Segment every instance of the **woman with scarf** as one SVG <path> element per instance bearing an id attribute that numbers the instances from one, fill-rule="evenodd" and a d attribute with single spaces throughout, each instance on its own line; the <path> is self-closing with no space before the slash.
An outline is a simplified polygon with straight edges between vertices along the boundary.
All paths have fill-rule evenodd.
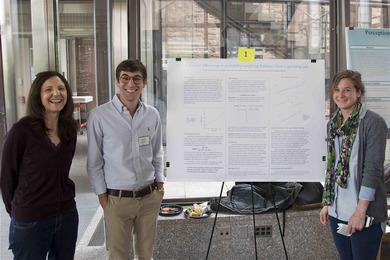
<path id="1" fill-rule="evenodd" d="M 362 82 L 360 73 L 352 70 L 344 70 L 337 73 L 333 78 L 331 89 L 331 95 L 338 108 L 328 124 L 328 145 L 327 168 L 323 198 L 323 208 L 320 213 L 320 222 L 325 225 L 329 220 L 335 244 L 341 259 L 376 259 L 383 233 L 385 229 L 387 217 L 387 203 L 384 176 L 384 166 L 387 132 L 387 125 L 383 118 L 374 112 L 366 108 L 361 102 L 365 92 L 365 88 Z M 366 220 L 367 216 L 373 218 L 372 224 Z"/>

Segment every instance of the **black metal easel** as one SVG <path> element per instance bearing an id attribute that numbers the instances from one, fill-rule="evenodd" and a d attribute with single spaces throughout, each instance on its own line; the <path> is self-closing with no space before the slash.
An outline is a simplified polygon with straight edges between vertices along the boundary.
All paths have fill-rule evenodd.
<path id="1" fill-rule="evenodd" d="M 285 213 L 283 210 L 283 232 L 282 230 L 277 210 L 275 201 L 275 197 L 273 193 L 271 188 L 271 184 L 269 182 L 269 189 L 272 199 L 276 216 L 278 224 L 280 234 L 282 241 L 283 247 L 285 254 L 286 260 L 288 260 L 288 256 L 284 240 L 285 217 Z M 224 182 L 222 182 L 221 190 L 220 193 L 218 201 L 217 209 L 216 209 L 214 221 L 210 238 L 207 252 L 206 256 L 206 260 L 208 259 L 209 254 L 211 246 L 214 230 L 215 230 L 216 222 L 219 210 L 220 202 L 221 201 L 224 184 Z M 257 260 L 257 248 L 256 233 L 255 216 L 254 203 L 253 188 L 253 184 L 251 181 L 252 208 L 253 224 L 254 237 L 255 253 L 255 259 Z"/>

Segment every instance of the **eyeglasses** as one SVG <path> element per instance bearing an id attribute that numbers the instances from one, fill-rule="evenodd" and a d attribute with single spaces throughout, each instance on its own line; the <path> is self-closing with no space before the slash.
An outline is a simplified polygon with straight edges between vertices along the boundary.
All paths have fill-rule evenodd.
<path id="1" fill-rule="evenodd" d="M 120 77 L 120 82 L 124 84 L 126 84 L 132 79 L 135 84 L 141 84 L 143 81 L 143 77 L 139 76 L 140 75 L 136 75 L 132 77 L 131 77 L 125 74 L 121 76 Z"/>

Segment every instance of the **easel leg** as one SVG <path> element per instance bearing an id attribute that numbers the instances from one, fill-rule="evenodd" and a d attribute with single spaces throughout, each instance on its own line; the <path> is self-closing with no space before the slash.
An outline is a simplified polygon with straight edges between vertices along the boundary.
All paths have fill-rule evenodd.
<path id="1" fill-rule="evenodd" d="M 257 249 L 256 232 L 256 227 L 255 216 L 254 199 L 253 182 L 251 182 L 251 188 L 252 204 L 252 208 L 253 224 L 254 238 L 255 254 L 255 258 L 256 260 L 258 259 L 257 256 Z"/>
<path id="2" fill-rule="evenodd" d="M 285 211 L 283 211 L 283 231 L 281 227 L 279 218 L 275 201 L 275 197 L 272 190 L 271 185 L 271 183 L 269 183 L 269 194 L 271 195 L 273 202 L 275 212 L 278 224 L 279 230 L 281 237 L 284 250 L 285 254 L 286 260 L 288 260 L 288 256 L 284 240 L 284 236 L 285 222 Z"/>
<path id="3" fill-rule="evenodd" d="M 208 257 L 211 245 L 213 235 L 216 224 L 217 217 L 219 210 L 220 203 L 221 199 L 224 186 L 224 182 L 222 182 L 222 184 L 220 194 L 219 196 L 217 209 L 215 215 L 214 221 L 211 234 L 210 238 L 207 252 L 206 256 L 206 260 L 208 259 Z"/>

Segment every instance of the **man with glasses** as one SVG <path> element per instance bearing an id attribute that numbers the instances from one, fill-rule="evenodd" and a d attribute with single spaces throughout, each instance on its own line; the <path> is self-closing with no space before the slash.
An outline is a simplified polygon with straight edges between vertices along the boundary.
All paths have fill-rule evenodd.
<path id="1" fill-rule="evenodd" d="M 124 60 L 116 67 L 116 84 L 119 89 L 119 94 L 115 95 L 111 101 L 92 110 L 88 116 L 88 150 L 87 169 L 90 181 L 104 211 L 106 238 L 106 246 L 109 252 L 109 259 L 129 259 L 131 235 L 133 235 L 134 258 L 141 260 L 151 260 L 155 239 L 158 214 L 164 191 L 162 128 L 159 113 L 154 107 L 148 105 L 141 100 L 141 93 L 147 82 L 147 72 L 145 67 L 139 60 Z"/>

